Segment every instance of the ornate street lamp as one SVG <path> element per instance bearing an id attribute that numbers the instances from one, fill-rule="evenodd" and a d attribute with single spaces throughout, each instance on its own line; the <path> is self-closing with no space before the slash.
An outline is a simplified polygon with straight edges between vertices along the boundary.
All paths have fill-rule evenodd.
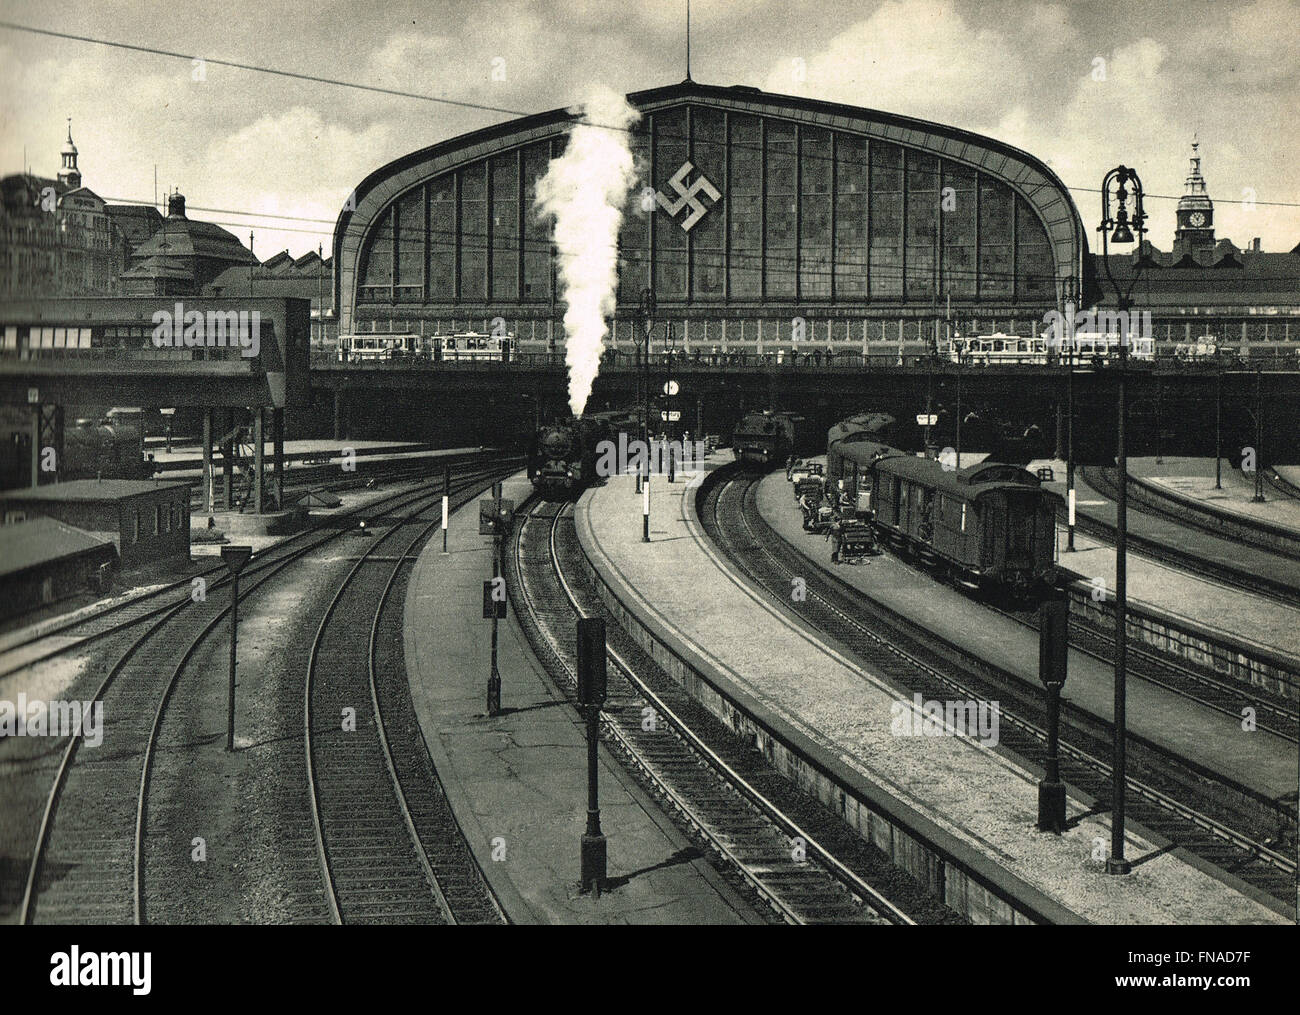
<path id="1" fill-rule="evenodd" d="M 1105 175 L 1102 190 L 1102 218 L 1099 228 L 1102 238 L 1104 270 L 1116 294 L 1117 306 L 1125 332 L 1118 341 L 1117 476 L 1116 564 L 1115 603 L 1112 828 L 1111 854 L 1105 865 L 1109 874 L 1128 874 L 1132 869 L 1124 854 L 1125 791 L 1126 783 L 1126 652 L 1127 592 L 1126 569 L 1127 531 L 1126 386 L 1128 343 L 1135 330 L 1126 316 L 1132 304 L 1130 297 L 1141 268 L 1136 265 L 1125 289 L 1115 280 L 1109 259 L 1109 243 L 1124 244 L 1139 242 L 1146 231 L 1142 185 L 1136 171 L 1120 164 Z M 1115 211 L 1112 218 L 1112 188 L 1114 192 Z M 1128 212 L 1131 198 L 1134 211 Z"/>
<path id="2" fill-rule="evenodd" d="M 640 313 L 642 324 L 642 332 L 637 345 L 637 367 L 638 375 L 637 384 L 639 409 L 641 418 L 641 438 L 643 451 L 647 457 L 647 464 L 646 468 L 648 473 L 649 425 L 648 415 L 650 410 L 649 377 L 650 336 L 652 332 L 656 307 L 656 298 L 653 288 L 645 288 L 641 294 Z M 641 493 L 641 469 L 637 469 L 636 492 Z"/>

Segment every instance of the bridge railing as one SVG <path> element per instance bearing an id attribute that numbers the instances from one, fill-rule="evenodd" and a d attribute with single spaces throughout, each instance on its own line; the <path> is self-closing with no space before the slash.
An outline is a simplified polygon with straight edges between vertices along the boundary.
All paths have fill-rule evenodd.
<path id="1" fill-rule="evenodd" d="M 914 373 L 919 370 L 953 371 L 959 368 L 973 372 L 1021 368 L 1030 373 L 1066 367 L 1063 361 L 1046 362 L 1032 357 L 987 359 L 977 356 L 963 358 L 960 364 L 948 356 L 929 356 L 919 342 L 916 350 L 862 353 L 835 350 L 773 351 L 740 350 L 676 352 L 672 358 L 673 371 L 688 374 L 695 371 L 754 372 L 774 370 L 836 374 L 869 371 Z M 311 364 L 314 369 L 357 371 L 497 372 L 503 370 L 565 369 L 564 352 L 514 352 L 505 363 L 498 359 L 429 360 L 416 357 L 341 361 L 334 349 L 312 349 Z M 1220 363 L 1224 370 L 1300 371 L 1300 344 L 1269 343 L 1223 355 Z M 1214 356 L 1189 357 L 1177 354 L 1172 347 L 1158 350 L 1154 358 L 1128 360 L 1131 368 L 1197 373 L 1215 371 L 1217 362 Z M 620 350 L 607 352 L 601 359 L 602 372 L 630 372 L 639 368 L 641 361 L 635 354 Z M 1073 364 L 1077 370 L 1106 369 L 1114 364 L 1114 359 L 1080 356 Z M 667 354 L 652 353 L 647 361 L 651 372 L 664 372 L 670 363 Z"/>

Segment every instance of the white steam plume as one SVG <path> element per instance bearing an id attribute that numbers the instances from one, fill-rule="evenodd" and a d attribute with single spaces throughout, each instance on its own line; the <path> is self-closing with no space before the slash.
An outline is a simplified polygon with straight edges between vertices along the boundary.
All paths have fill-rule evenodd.
<path id="1" fill-rule="evenodd" d="M 584 119 L 572 128 L 564 155 L 552 161 L 536 188 L 535 204 L 541 212 L 554 216 L 561 296 L 566 306 L 564 320 L 570 408 L 574 415 L 582 415 L 598 371 L 608 319 L 615 312 L 617 276 L 617 238 L 627 197 L 636 179 L 628 129 L 641 115 L 619 94 L 601 86 L 575 111 Z"/>

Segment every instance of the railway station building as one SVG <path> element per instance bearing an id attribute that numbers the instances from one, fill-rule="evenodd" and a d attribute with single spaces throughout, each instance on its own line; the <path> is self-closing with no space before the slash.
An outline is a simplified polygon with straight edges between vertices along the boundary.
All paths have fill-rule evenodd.
<path id="1" fill-rule="evenodd" d="M 655 292 L 658 322 L 671 322 L 679 348 L 720 350 L 802 339 L 858 351 L 905 341 L 941 340 L 948 326 L 1033 333 L 1047 310 L 1084 296 L 1092 283 L 1086 231 L 1066 187 L 1044 163 L 1024 151 L 960 129 L 863 108 L 688 81 L 627 96 L 642 117 L 629 131 L 639 179 L 629 196 L 619 239 L 619 284 L 613 332 L 614 347 L 630 349 L 640 331 L 638 307 L 645 288 Z M 556 109 L 486 128 L 409 154 L 373 172 L 361 182 L 336 224 L 333 263 L 339 333 L 487 331 L 498 317 L 521 342 L 559 348 L 563 334 L 552 226 L 532 209 L 536 182 L 563 148 L 574 114 Z"/>

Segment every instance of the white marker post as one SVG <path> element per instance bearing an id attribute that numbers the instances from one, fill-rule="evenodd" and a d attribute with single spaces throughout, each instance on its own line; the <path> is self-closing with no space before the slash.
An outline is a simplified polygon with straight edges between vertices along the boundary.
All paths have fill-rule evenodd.
<path id="1" fill-rule="evenodd" d="M 1075 489 L 1072 487 L 1067 490 L 1067 505 L 1068 535 L 1067 550 L 1072 551 L 1074 548 L 1074 534 L 1076 514 L 1076 496 Z"/>
<path id="2" fill-rule="evenodd" d="M 450 474 L 450 467 L 444 470 L 444 493 L 442 497 L 442 509 L 441 524 L 443 544 L 442 553 L 448 554 L 449 504 Z"/>
<path id="3" fill-rule="evenodd" d="M 649 535 L 650 501 L 650 474 L 648 468 L 647 470 L 643 485 L 643 534 L 642 541 L 647 544 L 650 540 Z"/>

